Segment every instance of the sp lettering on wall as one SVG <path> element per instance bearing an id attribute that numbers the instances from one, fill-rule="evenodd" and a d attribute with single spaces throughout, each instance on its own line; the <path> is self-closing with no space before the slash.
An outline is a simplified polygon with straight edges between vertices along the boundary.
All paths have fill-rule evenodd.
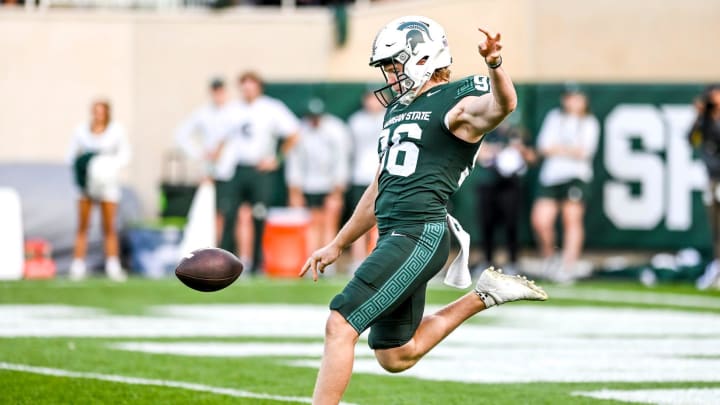
<path id="1" fill-rule="evenodd" d="M 707 197 L 708 179 L 704 164 L 695 154 L 688 141 L 688 132 L 697 115 L 691 101 L 703 88 L 699 85 L 635 85 L 596 84 L 585 86 L 593 113 L 601 124 L 600 144 L 593 163 L 594 173 L 585 220 L 588 247 L 631 249 L 672 250 L 690 247 L 709 253 L 711 244 L 706 209 L 702 198 Z M 562 88 L 558 85 L 539 85 L 530 106 L 535 103 L 534 121 L 529 128 L 538 128 L 547 111 L 558 105 Z"/>

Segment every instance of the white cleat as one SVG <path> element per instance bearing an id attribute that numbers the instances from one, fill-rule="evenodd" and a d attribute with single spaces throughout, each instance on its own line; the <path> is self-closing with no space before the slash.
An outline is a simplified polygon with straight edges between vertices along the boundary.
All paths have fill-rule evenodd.
<path id="1" fill-rule="evenodd" d="M 87 275 L 87 267 L 85 261 L 81 259 L 75 258 L 71 263 L 69 273 L 69 278 L 73 281 L 79 281 L 85 279 Z"/>
<path id="2" fill-rule="evenodd" d="M 528 279 L 524 276 L 517 275 L 513 276 L 502 274 L 502 270 L 489 267 L 480 276 L 476 284 L 474 291 L 484 301 L 486 308 L 509 302 L 524 300 L 543 301 L 548 299 L 548 295 L 541 287 L 536 285 L 534 281 Z"/>
<path id="3" fill-rule="evenodd" d="M 111 257 L 106 260 L 106 264 L 105 269 L 107 275 L 110 280 L 117 282 L 122 282 L 126 281 L 127 277 L 125 273 L 122 269 L 119 259 L 116 257 Z"/>

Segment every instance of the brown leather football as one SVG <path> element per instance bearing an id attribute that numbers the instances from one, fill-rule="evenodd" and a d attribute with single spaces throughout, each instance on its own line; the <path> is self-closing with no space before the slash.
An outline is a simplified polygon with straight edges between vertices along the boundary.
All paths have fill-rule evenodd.
<path id="1" fill-rule="evenodd" d="M 175 272 L 177 278 L 187 286 L 193 289 L 204 292 L 209 292 L 221 290 L 235 281 L 240 275 L 243 269 L 243 265 L 237 257 L 231 253 L 225 250 L 217 248 L 202 248 L 194 251 L 185 256 L 176 267 Z"/>

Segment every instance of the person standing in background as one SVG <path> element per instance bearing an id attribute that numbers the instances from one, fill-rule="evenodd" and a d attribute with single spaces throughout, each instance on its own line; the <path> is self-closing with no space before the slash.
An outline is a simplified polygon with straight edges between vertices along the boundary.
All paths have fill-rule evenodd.
<path id="1" fill-rule="evenodd" d="M 689 140 L 692 146 L 699 151 L 700 156 L 706 166 L 709 179 L 710 203 L 708 210 L 709 221 L 712 234 L 714 254 L 715 259 L 699 282 L 698 287 L 703 289 L 713 285 L 720 287 L 720 246 L 720 85 L 708 86 L 701 99 L 696 102 L 697 117 L 689 135 Z"/>
<path id="2" fill-rule="evenodd" d="M 505 122 L 484 137 L 478 156 L 478 162 L 484 175 L 477 188 L 477 210 L 483 242 L 481 246 L 486 260 L 474 269 L 476 274 L 490 266 L 497 266 L 494 260 L 495 240 L 495 232 L 501 225 L 505 226 L 505 238 L 509 262 L 502 266 L 505 274 L 518 274 L 518 237 L 519 223 L 522 216 L 522 202 L 523 196 L 522 177 L 527 171 L 528 164 L 533 164 L 537 159 L 535 152 L 525 144 L 521 131 Z"/>
<path id="3" fill-rule="evenodd" d="M 263 94 L 263 82 L 259 75 L 253 72 L 244 72 L 238 78 L 238 82 L 241 98 L 231 104 L 232 128 L 220 145 L 216 165 L 218 179 L 222 180 L 217 183 L 219 200 L 218 204 L 224 217 L 220 247 L 231 252 L 238 252 L 241 260 L 254 274 L 258 271 L 260 264 L 260 243 L 269 200 L 272 189 L 272 173 L 278 169 L 284 156 L 289 152 L 298 140 L 299 121 L 283 102 Z M 278 153 L 278 140 L 282 140 L 279 149 Z"/>
<path id="4" fill-rule="evenodd" d="M 600 130 L 598 120 L 590 112 L 587 96 L 575 86 L 568 86 L 562 97 L 562 109 L 555 109 L 549 112 L 542 125 L 537 142 L 538 151 L 544 158 L 539 177 L 540 188 L 538 197 L 534 204 L 531 216 L 532 225 L 537 235 L 541 254 L 546 261 L 545 268 L 549 276 L 559 282 L 570 282 L 580 271 L 576 267 L 580 256 L 584 240 L 584 227 L 583 223 L 585 204 L 588 199 L 588 187 L 593 175 L 592 165 L 598 142 Z M 561 213 L 564 234 L 562 256 L 559 267 L 554 257 L 555 249 L 555 222 L 559 213 Z"/>
<path id="5" fill-rule="evenodd" d="M 299 141 L 288 155 L 286 167 L 286 178 L 289 189 L 290 207 L 307 207 L 310 211 L 310 225 L 308 231 L 308 254 L 329 242 L 338 230 L 343 204 L 343 194 L 348 183 L 350 137 L 348 128 L 339 118 L 326 113 L 323 101 L 319 99 L 311 99 L 308 104 L 308 113 L 301 126 Z"/>
<path id="6" fill-rule="evenodd" d="M 378 142 L 382 128 L 385 109 L 371 90 L 362 96 L 362 109 L 350 116 L 348 123 L 352 140 L 352 162 L 349 193 L 349 205 L 350 212 L 354 210 L 368 186 L 374 181 L 378 166 Z M 367 255 L 370 242 L 370 233 L 366 233 L 351 246 L 352 261 L 351 267 L 353 270 L 358 267 Z"/>
<path id="7" fill-rule="evenodd" d="M 216 154 L 219 143 L 230 130 L 233 123 L 230 111 L 227 93 L 224 81 L 220 78 L 213 78 L 209 84 L 210 102 L 195 110 L 177 129 L 175 135 L 176 141 L 185 155 L 193 159 L 202 160 L 204 164 L 205 176 L 209 178 L 216 178 L 215 161 L 219 159 Z M 218 205 L 216 217 L 216 230 L 222 229 L 222 212 Z M 196 135 L 200 135 L 199 145 L 195 138 Z M 219 230 L 216 238 L 218 242 L 221 237 Z M 216 204 L 221 200 L 220 196 L 216 196 Z"/>
<path id="8" fill-rule="evenodd" d="M 116 213 L 121 194 L 118 172 L 130 162 L 131 150 L 124 128 L 112 121 L 111 104 L 105 100 L 97 100 L 92 103 L 90 122 L 79 125 L 74 132 L 67 156 L 68 163 L 72 165 L 80 195 L 78 203 L 78 224 L 73 259 L 70 269 L 70 276 L 74 281 L 87 277 L 87 267 L 85 261 L 87 250 L 87 239 L 91 212 L 94 202 L 100 206 L 106 259 L 105 270 L 109 278 L 115 281 L 124 281 L 126 276 L 121 267 L 119 256 L 119 244 L 116 226 Z"/>

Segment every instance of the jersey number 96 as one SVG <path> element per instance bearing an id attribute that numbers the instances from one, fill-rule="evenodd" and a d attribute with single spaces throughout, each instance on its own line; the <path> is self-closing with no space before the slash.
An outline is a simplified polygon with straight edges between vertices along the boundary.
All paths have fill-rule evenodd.
<path id="1" fill-rule="evenodd" d="M 382 131 L 381 136 L 381 145 L 388 145 L 388 139 L 392 141 L 392 144 L 387 152 L 383 156 L 382 166 L 385 167 L 390 174 L 398 176 L 407 177 L 415 172 L 419 155 L 419 148 L 414 142 L 403 142 L 403 138 L 421 140 L 422 132 L 421 127 L 416 123 L 405 123 L 396 127 L 392 133 L 389 128 Z"/>

